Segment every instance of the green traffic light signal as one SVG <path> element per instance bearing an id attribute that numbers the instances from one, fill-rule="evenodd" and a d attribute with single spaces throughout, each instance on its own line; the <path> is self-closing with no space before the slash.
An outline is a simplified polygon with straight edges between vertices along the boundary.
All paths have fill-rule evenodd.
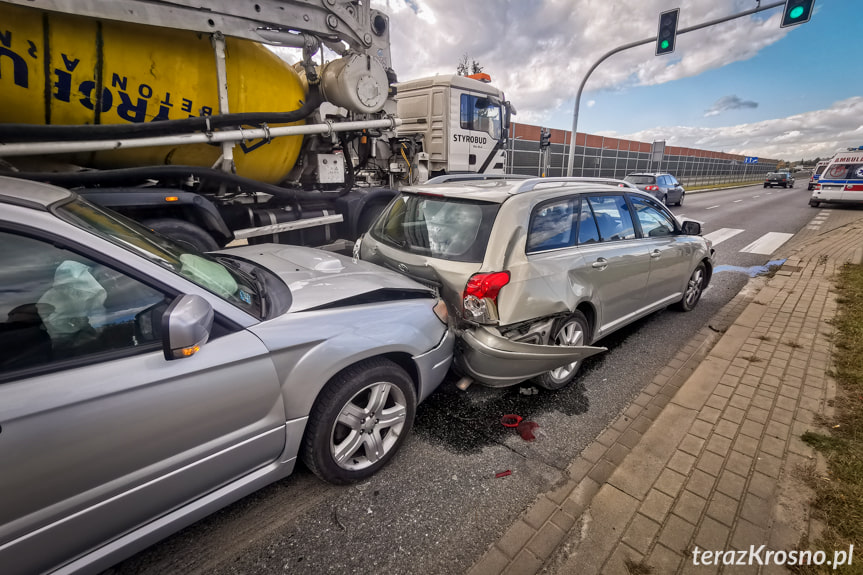
<path id="1" fill-rule="evenodd" d="M 812 15 L 815 0 L 786 0 L 781 20 L 780 27 L 783 28 L 798 25 L 809 21 Z"/>
<path id="2" fill-rule="evenodd" d="M 656 55 L 668 54 L 674 52 L 680 8 L 662 12 L 660 15 L 656 47 Z"/>

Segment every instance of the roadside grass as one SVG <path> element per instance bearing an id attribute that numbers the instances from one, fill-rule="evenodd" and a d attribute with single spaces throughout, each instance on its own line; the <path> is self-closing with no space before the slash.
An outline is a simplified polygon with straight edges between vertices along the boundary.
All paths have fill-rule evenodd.
<path id="1" fill-rule="evenodd" d="M 820 538 L 809 545 L 812 550 L 824 550 L 830 558 L 833 551 L 847 550 L 852 543 L 857 553 L 852 564 L 835 570 L 829 565 L 799 567 L 796 572 L 802 574 L 838 573 L 851 574 L 863 574 L 863 265 L 846 265 L 838 276 L 837 289 L 840 295 L 837 314 L 834 323 L 834 376 L 837 383 L 836 411 L 829 435 L 811 432 L 803 433 L 802 440 L 822 453 L 827 460 L 828 477 L 820 477 L 814 473 L 807 478 L 816 493 L 812 512 L 825 526 Z"/>
<path id="2" fill-rule="evenodd" d="M 764 179 L 762 179 L 743 182 L 728 182 L 694 186 L 684 185 L 686 191 L 710 190 L 711 189 L 724 188 L 734 186 L 745 186 L 759 184 L 763 183 Z"/>

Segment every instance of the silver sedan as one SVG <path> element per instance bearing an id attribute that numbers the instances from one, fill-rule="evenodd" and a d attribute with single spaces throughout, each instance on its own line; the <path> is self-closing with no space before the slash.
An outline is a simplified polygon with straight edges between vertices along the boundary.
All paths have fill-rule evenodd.
<path id="1" fill-rule="evenodd" d="M 277 245 L 250 246 L 206 255 L 190 252 L 108 211 L 96 207 L 57 187 L 0 177 L 0 497 L 0 562 L 4 574 L 101 570 L 217 509 L 291 473 L 299 456 L 322 479 L 342 484 L 369 477 L 392 458 L 412 426 L 416 405 L 440 384 L 452 361 L 453 337 L 447 328 L 446 308 L 428 289 L 400 275 L 363 262 L 311 249 Z"/>

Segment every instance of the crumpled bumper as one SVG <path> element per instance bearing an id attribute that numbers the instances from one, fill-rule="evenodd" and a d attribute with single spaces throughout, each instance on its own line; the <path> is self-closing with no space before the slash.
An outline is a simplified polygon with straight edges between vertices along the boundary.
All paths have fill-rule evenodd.
<path id="1" fill-rule="evenodd" d="M 457 343 L 455 361 L 460 371 L 474 379 L 478 382 L 491 387 L 507 387 L 543 373 L 606 351 L 606 347 L 582 346 L 562 346 L 540 345 L 512 341 L 499 335 L 494 329 L 485 327 L 475 327 L 460 331 Z"/>

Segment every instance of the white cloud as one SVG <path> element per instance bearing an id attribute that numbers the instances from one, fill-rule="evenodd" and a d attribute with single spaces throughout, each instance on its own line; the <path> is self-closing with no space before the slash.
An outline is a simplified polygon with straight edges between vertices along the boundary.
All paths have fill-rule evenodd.
<path id="1" fill-rule="evenodd" d="M 693 147 L 777 159 L 792 159 L 821 157 L 831 155 L 841 148 L 863 145 L 863 97 L 857 96 L 836 102 L 829 108 L 785 117 L 757 122 L 716 128 L 679 126 L 657 128 L 624 135 L 608 132 L 603 134 L 648 142 L 665 139 L 670 146 Z"/>
<path id="2" fill-rule="evenodd" d="M 373 5 L 390 14 L 393 66 L 402 81 L 429 75 L 454 73 L 460 57 L 466 52 L 483 66 L 492 79 L 520 109 L 546 119 L 573 96 L 589 67 L 608 51 L 623 44 L 656 35 L 659 12 L 682 4 L 679 27 L 682 28 L 752 8 L 753 0 L 613 0 L 487 0 L 480 2 L 451 0 L 373 0 Z M 779 11 L 773 11 L 769 17 L 758 15 L 679 36 L 673 56 L 656 57 L 650 44 L 615 55 L 598 67 L 587 84 L 587 90 L 669 82 L 752 57 L 765 47 L 784 37 L 788 30 L 779 28 Z"/>
<path id="3" fill-rule="evenodd" d="M 587 107 L 590 108 L 592 108 L 596 103 L 596 101 L 594 100 L 589 100 L 587 103 Z"/>

